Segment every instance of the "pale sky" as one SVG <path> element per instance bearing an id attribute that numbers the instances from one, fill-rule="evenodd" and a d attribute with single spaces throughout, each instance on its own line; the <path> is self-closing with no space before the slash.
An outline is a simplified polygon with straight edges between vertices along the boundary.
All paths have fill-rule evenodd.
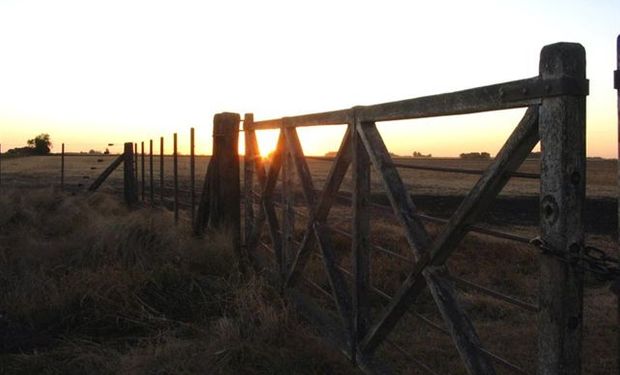
<path id="1" fill-rule="evenodd" d="M 125 141 L 146 141 L 164 136 L 170 145 L 173 131 L 179 132 L 181 152 L 186 150 L 190 125 L 196 127 L 199 153 L 210 153 L 211 119 L 216 112 L 253 112 L 257 120 L 338 109 L 441 93 L 536 76 L 540 49 L 547 44 L 562 41 L 581 43 L 586 48 L 590 91 L 587 110 L 588 155 L 615 158 L 617 149 L 616 96 L 612 81 L 616 62 L 615 40 L 620 30 L 620 1 L 336 1 L 136 1 L 0 0 L 0 142 L 3 150 L 25 145 L 27 139 L 45 131 L 57 146 L 64 141 L 69 151 L 103 149 L 108 142 L 120 145 Z M 436 156 L 457 156 L 460 152 L 479 151 L 496 152 L 518 121 L 523 110 L 381 124 L 380 129 L 391 152 L 406 155 L 418 151 Z M 342 129 L 307 128 L 300 133 L 307 154 L 321 154 L 337 148 Z M 261 136 L 261 146 L 267 148 L 274 133 Z"/>

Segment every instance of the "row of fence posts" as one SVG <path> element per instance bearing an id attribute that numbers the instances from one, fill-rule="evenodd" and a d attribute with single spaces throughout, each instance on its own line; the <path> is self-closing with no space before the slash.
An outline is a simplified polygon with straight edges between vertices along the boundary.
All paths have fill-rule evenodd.
<path id="1" fill-rule="evenodd" d="M 149 202 L 153 206 L 157 204 L 163 205 L 166 192 L 164 158 L 165 158 L 164 137 L 160 137 L 159 158 L 159 203 L 155 197 L 155 189 L 154 152 L 153 140 L 149 140 L 148 149 L 148 155 L 144 141 L 140 142 L 140 148 L 138 153 L 138 143 L 125 143 L 124 150 L 124 166 L 125 170 L 124 179 L 124 195 L 127 205 L 135 205 L 138 201 Z M 178 135 L 174 132 L 173 137 L 172 167 L 173 171 L 173 209 L 175 222 L 178 223 L 180 203 Z M 190 211 L 192 224 L 195 220 L 196 213 L 195 172 L 196 168 L 195 153 L 195 130 L 192 126 L 190 130 L 190 174 Z M 148 157 L 148 179 L 146 162 Z"/>

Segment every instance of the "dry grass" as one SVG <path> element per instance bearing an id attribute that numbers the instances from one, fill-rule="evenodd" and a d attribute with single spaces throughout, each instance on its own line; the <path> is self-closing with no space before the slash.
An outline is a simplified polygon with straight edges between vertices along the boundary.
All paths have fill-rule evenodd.
<path id="1" fill-rule="evenodd" d="M 241 279 L 226 236 L 221 235 L 202 240 L 192 238 L 182 227 L 176 228 L 169 213 L 162 211 L 128 211 L 108 196 L 68 197 L 51 189 L 4 192 L 0 198 L 0 328 L 0 372 L 8 374 L 190 374 L 203 373 L 226 374 L 302 374 L 353 373 L 351 366 L 335 352 L 325 347 L 289 308 L 276 291 L 259 278 Z"/>

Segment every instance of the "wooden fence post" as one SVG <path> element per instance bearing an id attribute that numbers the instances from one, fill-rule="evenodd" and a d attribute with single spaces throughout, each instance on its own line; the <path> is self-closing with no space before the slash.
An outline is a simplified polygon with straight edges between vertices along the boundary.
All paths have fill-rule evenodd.
<path id="1" fill-rule="evenodd" d="M 253 132 L 250 129 L 253 123 L 253 113 L 246 113 L 244 116 L 243 127 L 244 125 L 244 141 L 245 145 L 244 164 L 244 243 L 246 246 L 251 234 L 254 221 L 254 174 L 255 156 L 252 151 L 252 147 L 250 143 L 250 136 L 248 136 L 248 132 Z"/>
<path id="2" fill-rule="evenodd" d="M 175 223 L 178 223 L 179 217 L 179 205 L 178 182 L 178 158 L 177 137 L 177 133 L 173 133 L 173 173 L 174 195 L 174 219 Z"/>
<path id="3" fill-rule="evenodd" d="M 134 146 L 132 142 L 128 142 L 124 144 L 124 192 L 125 202 L 130 206 L 134 205 L 138 201 L 137 180 L 134 171 Z"/>
<path id="4" fill-rule="evenodd" d="M 141 144 L 141 198 L 144 203 L 145 200 L 145 152 L 144 141 L 142 141 Z"/>
<path id="5" fill-rule="evenodd" d="M 240 115 L 236 113 L 219 113 L 214 116 L 213 135 L 213 150 L 205 178 L 202 195 L 198 207 L 194 228 L 195 234 L 200 234 L 206 224 L 210 228 L 226 228 L 231 231 L 234 249 L 241 258 L 240 237 L 240 206 L 241 202 L 240 191 L 240 179 L 238 145 Z"/>
<path id="6" fill-rule="evenodd" d="M 139 172 L 138 163 L 138 144 L 136 143 L 134 143 L 134 166 L 135 170 L 134 170 L 136 182 L 137 181 L 139 180 L 138 170 Z"/>
<path id="7" fill-rule="evenodd" d="M 164 137 L 160 137 L 160 155 L 159 159 L 160 165 L 160 193 L 160 204 L 163 205 L 164 197 Z"/>
<path id="8" fill-rule="evenodd" d="M 539 127 L 542 155 L 541 163 L 540 222 L 542 239 L 545 244 L 568 259 L 582 256 L 584 239 L 582 218 L 585 195 L 586 168 L 585 141 L 585 95 L 563 95 L 543 98 L 539 111 Z M 538 342 L 538 375 L 562 374 L 567 375 L 577 375 L 581 373 L 582 312 L 583 308 L 583 272 L 556 255 L 542 255 L 540 259 L 539 297 L 540 309 L 538 316 L 539 331 Z M 569 78 L 580 84 L 585 83 L 585 51 L 580 44 L 558 43 L 546 46 L 541 50 L 540 73 L 543 80 Z"/>
<path id="9" fill-rule="evenodd" d="M 224 226 L 229 226 L 233 233 L 234 240 L 238 243 L 240 230 L 240 180 L 238 146 L 240 115 L 236 113 L 219 113 L 214 116 L 213 137 L 213 148 L 216 176 L 212 181 L 211 197 L 210 204 L 209 226 L 214 228 Z"/>
<path id="10" fill-rule="evenodd" d="M 193 226 L 195 218 L 195 131 L 192 126 L 190 129 L 190 194 L 191 194 L 190 198 L 191 202 L 190 201 L 191 207 L 191 221 Z"/>
<path id="11" fill-rule="evenodd" d="M 154 170 L 153 161 L 153 139 L 149 140 L 149 186 L 150 186 L 149 190 L 149 194 L 150 202 L 151 206 L 154 206 L 154 178 L 153 174 Z"/>
<path id="12" fill-rule="evenodd" d="M 66 144 L 62 143 L 61 150 L 61 171 L 60 186 L 61 190 L 64 190 L 64 182 L 65 162 L 65 145 Z"/>

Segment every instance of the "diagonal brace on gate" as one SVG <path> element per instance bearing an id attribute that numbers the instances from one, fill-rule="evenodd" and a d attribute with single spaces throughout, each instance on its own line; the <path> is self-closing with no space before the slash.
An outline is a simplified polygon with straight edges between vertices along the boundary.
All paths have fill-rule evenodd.
<path id="1" fill-rule="evenodd" d="M 420 224 L 416 223 L 413 215 L 415 209 L 396 171 L 390 165 L 389 157 L 374 124 L 360 126 L 360 133 L 374 165 L 383 175 L 392 206 L 407 230 L 408 240 L 418 258 L 416 265 L 392 301 L 387 307 L 378 322 L 374 325 L 361 343 L 361 350 L 367 353 L 372 353 L 391 331 L 401 317 L 423 289 L 428 284 L 441 313 L 448 326 L 454 341 L 470 373 L 489 373 L 493 371 L 486 357 L 480 351 L 480 343 L 471 323 L 457 303 L 450 285 L 442 273 L 447 271 L 442 267 L 477 216 L 486 209 L 508 180 L 511 172 L 516 170 L 539 140 L 538 131 L 538 107 L 531 107 L 502 148 L 493 162 L 453 215 L 436 240 L 431 243 Z"/>

